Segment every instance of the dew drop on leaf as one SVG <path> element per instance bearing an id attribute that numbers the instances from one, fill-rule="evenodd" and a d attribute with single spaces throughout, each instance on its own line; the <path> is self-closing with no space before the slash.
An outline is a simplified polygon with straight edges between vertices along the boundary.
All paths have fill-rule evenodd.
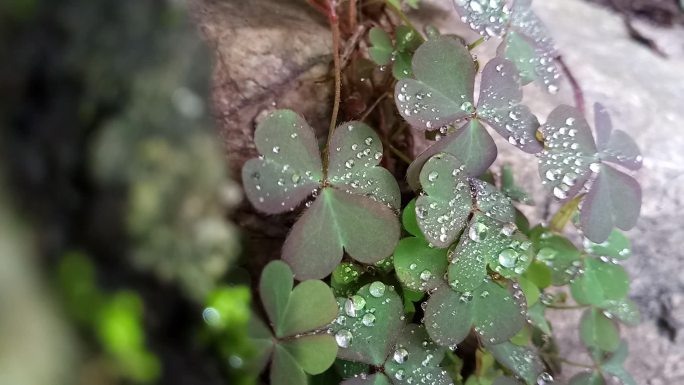
<path id="1" fill-rule="evenodd" d="M 365 326 L 370 327 L 374 325 L 375 323 L 376 318 L 374 314 L 370 313 L 366 313 L 362 318 L 362 322 Z"/>
<path id="2" fill-rule="evenodd" d="M 385 292 L 386 288 L 385 284 L 379 281 L 376 281 L 371 284 L 369 288 L 369 293 L 374 297 L 378 298 L 383 296 Z"/>
<path id="3" fill-rule="evenodd" d="M 395 351 L 393 355 L 393 359 L 396 363 L 401 364 L 403 364 L 408 358 L 409 352 L 404 348 L 401 347 L 396 350 Z"/>
<path id="4" fill-rule="evenodd" d="M 353 337 L 350 331 L 346 329 L 341 329 L 343 330 L 340 330 L 336 333 L 335 338 L 337 345 L 341 348 L 348 348 L 351 343 Z"/>
<path id="5" fill-rule="evenodd" d="M 358 295 L 354 295 L 346 300 L 344 306 L 346 314 L 351 317 L 356 317 L 360 311 L 364 308 L 366 304 L 366 300 L 362 296 Z"/>

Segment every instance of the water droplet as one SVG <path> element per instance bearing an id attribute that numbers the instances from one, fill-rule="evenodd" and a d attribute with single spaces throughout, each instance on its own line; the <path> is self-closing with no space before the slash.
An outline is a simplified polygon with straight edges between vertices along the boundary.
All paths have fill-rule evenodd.
<path id="1" fill-rule="evenodd" d="M 342 329 L 336 333 L 335 338 L 337 345 L 341 348 L 348 348 L 351 343 L 353 337 L 350 331 L 346 329 Z"/>
<path id="2" fill-rule="evenodd" d="M 553 377 L 550 373 L 546 372 L 542 372 L 538 377 L 536 381 L 537 385 L 548 385 L 553 383 L 554 382 L 554 378 Z"/>
<path id="3" fill-rule="evenodd" d="M 484 240 L 487 236 L 488 227 L 484 224 L 480 222 L 477 222 L 470 227 L 468 231 L 469 238 L 474 241 L 477 242 Z"/>
<path id="4" fill-rule="evenodd" d="M 354 161 L 351 159 L 350 159 L 345 162 L 345 167 L 349 169 L 351 169 L 354 165 Z"/>
<path id="5" fill-rule="evenodd" d="M 427 281 L 432 277 L 432 273 L 428 270 L 423 270 L 420 275 L 420 279 L 423 281 Z"/>
<path id="6" fill-rule="evenodd" d="M 386 288 L 385 284 L 379 281 L 377 281 L 372 283 L 369 287 L 369 291 L 372 296 L 378 298 L 383 296 L 385 292 Z"/>
<path id="7" fill-rule="evenodd" d="M 402 348 L 398 348 L 394 353 L 393 355 L 393 359 L 396 363 L 401 364 L 403 364 L 408 358 L 409 353 L 406 349 Z"/>
<path id="8" fill-rule="evenodd" d="M 428 180 L 431 182 L 433 182 L 437 180 L 439 176 L 439 173 L 437 171 L 433 171 L 428 174 Z"/>
<path id="9" fill-rule="evenodd" d="M 278 153 L 280 152 L 280 148 L 279 146 L 275 146 L 272 148 L 272 152 L 277 154 Z"/>
<path id="10" fill-rule="evenodd" d="M 499 254 L 498 259 L 500 265 L 507 268 L 513 268 L 518 260 L 519 254 L 518 252 L 510 248 L 502 250 Z"/>
<path id="11" fill-rule="evenodd" d="M 359 314 L 357 313 L 364 308 L 366 304 L 366 300 L 362 296 L 358 295 L 354 295 L 346 300 L 344 305 L 345 313 L 351 317 L 355 317 Z"/>
<path id="12" fill-rule="evenodd" d="M 370 313 L 366 313 L 362 318 L 362 322 L 365 326 L 370 327 L 374 325 L 376 318 L 374 314 Z"/>
<path id="13" fill-rule="evenodd" d="M 208 307 L 203 310 L 202 315 L 203 319 L 208 325 L 213 326 L 217 326 L 220 324 L 221 320 L 221 316 L 217 309 L 216 309 L 212 307 Z"/>

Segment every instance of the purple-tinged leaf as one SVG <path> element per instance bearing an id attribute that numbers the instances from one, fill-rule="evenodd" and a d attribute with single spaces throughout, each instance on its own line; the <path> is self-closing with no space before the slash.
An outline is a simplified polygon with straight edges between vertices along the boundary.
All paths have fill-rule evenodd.
<path id="1" fill-rule="evenodd" d="M 424 327 L 414 324 L 408 324 L 403 330 L 398 339 L 395 348 L 384 364 L 384 371 L 391 379 L 394 385 L 408 385 L 425 383 L 427 379 L 430 385 L 452 385 L 452 381 L 444 370 L 439 367 L 446 349 L 435 344 L 428 335 Z"/>
<path id="2" fill-rule="evenodd" d="M 543 183 L 557 199 L 564 200 L 572 198 L 581 190 L 593 171 L 597 171 L 600 165 L 595 144 L 589 126 L 580 111 L 573 107 L 562 105 L 553 110 L 549 116 L 547 122 L 540 128 L 545 144 L 545 148 L 539 155 L 539 172 Z"/>
<path id="3" fill-rule="evenodd" d="M 398 82 L 395 88 L 395 101 L 401 115 L 415 128 L 423 130 L 435 129 L 453 123 L 474 113 L 473 97 L 475 70 L 473 59 L 466 47 L 457 40 L 447 36 L 440 36 L 425 43 L 416 50 L 412 63 L 415 79 L 403 79 Z"/>
<path id="4" fill-rule="evenodd" d="M 611 119 L 607 109 L 600 103 L 594 103 L 594 112 L 596 139 L 596 144 L 599 149 L 606 148 L 613 128 Z"/>
<path id="5" fill-rule="evenodd" d="M 611 162 L 632 170 L 637 170 L 641 168 L 642 164 L 642 156 L 638 147 L 632 138 L 626 132 L 619 130 L 613 130 L 611 120 L 607 111 L 603 105 L 596 103 L 594 107 L 595 115 L 595 124 L 597 143 L 600 158 L 604 161 Z"/>
<path id="6" fill-rule="evenodd" d="M 466 296 L 453 290 L 447 286 L 443 286 L 430 296 L 425 312 L 425 323 L 427 331 L 433 341 L 442 346 L 452 346 L 462 342 L 469 333 L 472 325 L 474 311 L 473 307 L 472 294 Z"/>
<path id="7" fill-rule="evenodd" d="M 580 221 L 585 237 L 596 243 L 601 243 L 607 240 L 614 227 L 629 231 L 636 223 L 640 213 L 642 192 L 638 182 L 631 177 L 607 165 L 601 165 L 599 174 L 584 199 L 580 209 Z"/>
<path id="8" fill-rule="evenodd" d="M 472 200 L 468 181 L 464 166 L 455 156 L 441 152 L 429 159 L 425 164 L 420 174 L 420 179 L 423 190 L 427 195 L 419 196 L 416 201 L 416 215 L 419 227 L 427 240 L 434 245 L 440 248 L 446 248 L 455 240 L 464 227 L 468 216 L 472 208 Z"/>
<path id="9" fill-rule="evenodd" d="M 283 347 L 279 345 L 276 345 L 271 365 L 270 376 L 270 383 L 274 385 L 303 385 L 307 384 L 307 377 L 295 358 Z"/>
<path id="10" fill-rule="evenodd" d="M 332 332 L 339 347 L 338 357 L 345 360 L 377 366 L 381 366 L 390 354 L 403 327 L 404 323 L 402 319 L 403 309 L 402 300 L 392 287 L 377 281 L 361 287 L 356 295 L 346 298 L 338 298 L 340 315 L 331 326 Z"/>
<path id="11" fill-rule="evenodd" d="M 506 3 L 506 0 L 477 0 L 473 1 L 469 0 L 454 0 L 454 5 L 463 22 L 468 24 L 470 28 L 477 32 L 481 35 L 487 37 L 501 36 L 505 33 L 509 21 L 510 9 Z"/>
<path id="12" fill-rule="evenodd" d="M 397 218 L 392 210 L 383 204 L 362 196 L 348 193 L 332 188 L 325 188 L 293 227 L 283 246 L 283 259 L 289 263 L 299 280 L 324 277 L 332 272 L 342 258 L 343 248 L 354 259 L 362 263 L 373 264 L 385 258 L 391 254 L 399 238 L 400 228 Z"/>
<path id="13" fill-rule="evenodd" d="M 477 109 L 480 118 L 515 146 L 528 153 L 538 153 L 544 147 L 537 140 L 535 136 L 539 123 L 536 116 L 532 114 L 528 107 L 521 104 L 523 94 L 520 83 L 520 78 L 514 64 L 502 58 L 494 58 L 483 68 L 480 92 Z"/>
<path id="14" fill-rule="evenodd" d="M 248 160 L 242 168 L 242 180 L 248 200 L 259 210 L 268 214 L 276 214 L 292 210 L 308 197 L 319 186 L 322 179 L 322 168 L 319 150 L 313 129 L 297 114 L 289 110 L 279 110 L 274 112 L 258 125 L 254 135 L 256 147 L 262 157 Z"/>
<path id="15" fill-rule="evenodd" d="M 475 193 L 475 203 L 478 209 L 487 216 L 502 222 L 515 222 L 515 209 L 510 199 L 497 189 L 491 184 L 475 178 L 469 178 L 471 188 Z"/>
<path id="16" fill-rule="evenodd" d="M 399 189 L 395 179 L 389 171 L 381 167 L 375 167 L 380 163 L 382 156 L 382 143 L 376 132 L 364 123 L 360 122 L 349 122 L 341 125 L 334 131 L 329 151 L 328 181 L 335 186 L 352 194 L 367 195 L 396 209 L 400 206 Z"/>
<path id="17" fill-rule="evenodd" d="M 427 160 L 434 155 L 441 152 L 450 154 L 458 158 L 465 166 L 465 170 L 468 175 L 475 177 L 481 175 L 489 168 L 496 158 L 497 154 L 497 149 L 494 141 L 485 128 L 476 120 L 472 120 L 467 122 L 455 132 L 444 137 L 423 152 L 412 162 L 407 171 L 407 180 L 412 189 L 416 191 L 420 188 L 419 177 L 420 172 Z"/>

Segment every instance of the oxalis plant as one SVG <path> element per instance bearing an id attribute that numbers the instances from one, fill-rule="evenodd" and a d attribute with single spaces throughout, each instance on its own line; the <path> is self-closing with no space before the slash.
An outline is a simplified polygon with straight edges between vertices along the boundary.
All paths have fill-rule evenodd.
<path id="1" fill-rule="evenodd" d="M 434 26 L 418 32 L 402 11 L 403 6 L 420 7 L 419 2 L 308 1 L 329 19 L 333 36 L 335 99 L 327 141 L 321 146 L 313 128 L 293 110 L 275 110 L 259 122 L 253 136 L 259 156 L 244 163 L 242 181 L 249 201 L 263 214 L 299 213 L 282 247 L 282 260 L 269 263 L 262 273 L 259 291 L 262 306 L 250 324 L 257 349 L 256 369 L 268 368 L 271 384 L 341 383 L 346 384 L 464 384 L 475 385 L 550 384 L 562 369 L 572 368 L 571 385 L 599 385 L 615 379 L 625 385 L 636 384 L 623 367 L 628 347 L 619 332 L 620 325 L 632 326 L 640 322 L 637 307 L 628 297 L 629 279 L 620 262 L 630 256 L 630 242 L 620 230 L 632 229 L 639 215 L 642 191 L 629 172 L 640 169 L 642 158 L 633 140 L 622 131 L 613 129 L 606 109 L 596 103 L 593 113 L 593 130 L 584 110 L 582 93 L 554 47 L 545 27 L 530 9 L 530 0 L 455 0 L 454 5 L 463 22 L 483 36 L 471 43 L 456 35 L 441 35 Z M 500 135 L 517 150 L 537 155 L 540 179 L 560 208 L 549 220 L 533 226 L 517 207 L 534 202 L 514 178 L 514 167 L 492 168 L 498 149 L 490 132 Z M 546 312 L 581 310 L 578 335 L 589 355 L 577 363 L 561 357 Z M 534 82 L 553 94 L 562 83 L 562 72 L 571 80 L 576 106 L 558 105 L 543 122 L 523 103 L 523 85 Z M 369 101 L 356 120 L 336 124 L 341 104 L 361 94 Z M 497 57 L 480 64 L 470 51 L 485 41 L 498 42 Z M 421 134 L 430 145 L 414 159 L 400 149 L 412 146 L 405 129 Z M 370 76 L 355 84 L 360 67 L 367 68 L 371 60 Z"/>

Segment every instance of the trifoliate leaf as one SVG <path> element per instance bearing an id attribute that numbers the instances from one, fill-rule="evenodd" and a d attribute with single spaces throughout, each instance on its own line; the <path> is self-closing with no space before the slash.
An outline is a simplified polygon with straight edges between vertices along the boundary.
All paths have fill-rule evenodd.
<path id="1" fill-rule="evenodd" d="M 249 333 L 258 348 L 257 361 L 265 363 L 268 356 L 272 353 L 271 366 L 271 383 L 281 385 L 306 385 L 307 379 L 306 374 L 320 374 L 333 364 L 337 351 L 337 346 L 333 337 L 327 334 L 311 333 L 329 324 L 337 315 L 337 304 L 328 286 L 321 281 L 313 280 L 302 282 L 293 289 L 293 273 L 287 265 L 280 261 L 273 261 L 264 268 L 259 286 L 261 299 L 273 329 L 273 335 L 257 318 L 250 321 Z"/>
<path id="2" fill-rule="evenodd" d="M 482 72 L 480 94 L 478 100 L 477 114 L 480 119 L 485 122 L 513 145 L 528 153 L 538 153 L 543 147 L 537 140 L 535 136 L 539 123 L 536 117 L 531 112 L 529 108 L 521 104 L 523 94 L 521 88 L 519 76 L 514 65 L 510 61 L 500 58 L 495 58 L 487 63 Z"/>
<path id="3" fill-rule="evenodd" d="M 640 323 L 641 315 L 637 304 L 633 301 L 627 298 L 625 298 L 618 300 L 610 300 L 605 302 L 601 307 L 605 315 L 609 318 L 613 318 L 628 326 L 636 326 Z"/>
<path id="4" fill-rule="evenodd" d="M 627 342 L 623 340 L 617 349 L 613 353 L 610 358 L 605 361 L 601 364 L 601 369 L 605 372 L 617 378 L 624 385 L 635 385 L 637 384 L 633 377 L 624 369 L 624 363 L 628 354 L 628 347 Z"/>
<path id="5" fill-rule="evenodd" d="M 446 272 L 447 264 L 447 250 L 429 246 L 425 240 L 413 237 L 401 239 L 394 252 L 394 265 L 397 276 L 403 285 L 413 290 L 423 291 L 422 292 L 434 289 L 440 285 L 443 281 L 443 277 Z"/>
<path id="6" fill-rule="evenodd" d="M 502 222 L 510 223 L 515 220 L 515 209 L 510 199 L 498 190 L 491 184 L 478 179 L 469 178 L 471 188 L 474 192 L 474 199 L 476 208 L 487 216 Z"/>
<path id="7" fill-rule="evenodd" d="M 629 288 L 629 279 L 627 274 L 622 266 L 610 263 L 605 263 L 593 258 L 586 258 L 584 261 L 584 273 L 573 281 L 571 285 L 571 292 L 576 301 L 581 304 L 588 304 L 600 306 L 607 301 L 623 299 L 627 295 Z"/>
<path id="8" fill-rule="evenodd" d="M 618 348 L 620 341 L 619 336 L 619 332 L 614 322 L 608 318 L 599 310 L 595 308 L 590 308 L 585 311 L 582 316 L 579 327 L 581 340 L 586 347 L 592 349 L 599 349 L 603 351 L 610 352 L 614 351 Z"/>
<path id="9" fill-rule="evenodd" d="M 403 325 L 402 316 L 403 305 L 401 299 L 393 289 L 381 282 L 376 281 L 361 288 L 355 295 L 348 298 L 338 298 L 340 315 L 332 326 L 333 334 L 339 348 L 338 357 L 347 360 L 377 366 L 382 365 L 389 354 Z"/>
<path id="10" fill-rule="evenodd" d="M 489 37 L 500 36 L 505 33 L 510 14 L 510 9 L 504 0 L 454 0 L 454 6 L 464 22 L 468 24 L 470 28 L 484 36 Z"/>
<path id="11" fill-rule="evenodd" d="M 631 247 L 629 239 L 621 232 L 617 230 L 613 230 L 606 241 L 599 243 L 594 243 L 587 239 L 584 242 L 584 247 L 587 252 L 593 255 L 613 258 L 623 260 L 628 258 L 631 254 Z"/>
<path id="12" fill-rule="evenodd" d="M 600 158 L 605 161 L 611 162 L 632 170 L 637 170 L 641 168 L 642 164 L 642 157 L 639 149 L 633 139 L 623 131 L 619 130 L 613 130 L 610 116 L 604 106 L 599 103 L 594 104 L 595 118 L 595 123 L 597 143 Z"/>
<path id="13" fill-rule="evenodd" d="M 530 265 L 527 270 L 524 274 L 525 279 L 529 280 L 531 282 L 540 289 L 544 289 L 551 285 L 552 279 L 552 274 L 551 269 L 544 264 L 538 261 L 533 261 Z"/>
<path id="14" fill-rule="evenodd" d="M 297 114 L 288 110 L 278 110 L 267 117 L 259 124 L 254 134 L 256 147 L 262 157 L 248 160 L 242 170 L 242 180 L 247 198 L 257 209 L 268 214 L 275 214 L 293 210 L 318 188 L 323 178 L 320 154 L 313 129 Z"/>
<path id="15" fill-rule="evenodd" d="M 369 37 L 372 47 L 370 47 L 368 52 L 371 59 L 378 65 L 385 65 L 390 63 L 394 50 L 391 38 L 383 29 L 374 26 L 369 33 Z"/>
<path id="16" fill-rule="evenodd" d="M 416 190 L 420 187 L 419 178 L 419 174 L 425 163 L 429 159 L 434 155 L 440 153 L 447 153 L 457 157 L 465 166 L 465 170 L 469 176 L 478 176 L 483 174 L 492 164 L 497 156 L 497 149 L 494 140 L 484 128 L 478 120 L 471 120 L 464 124 L 453 133 L 447 135 L 421 153 L 411 164 L 407 172 L 407 179 L 412 189 Z"/>
<path id="17" fill-rule="evenodd" d="M 446 286 L 440 288 L 429 298 L 425 313 L 425 323 L 427 331 L 435 342 L 443 346 L 450 346 L 460 343 L 468 334 L 473 325 L 485 344 L 496 344 L 507 340 L 516 334 L 524 325 L 524 319 L 521 313 L 521 292 L 516 299 L 509 289 L 502 287 L 497 283 L 488 279 L 472 292 L 457 292 Z"/>
<path id="18" fill-rule="evenodd" d="M 376 132 L 361 122 L 342 123 L 334 132 L 330 143 L 328 173 L 328 181 L 337 188 L 350 193 L 369 196 L 397 210 L 400 205 L 399 188 L 392 174 L 385 168 L 377 167 L 382 157 L 382 143 Z"/>
<path id="19" fill-rule="evenodd" d="M 464 171 L 464 167 L 456 157 L 442 153 L 434 156 L 427 161 L 420 174 L 421 185 L 426 194 L 418 197 L 416 203 L 416 214 L 419 227 L 427 240 L 438 247 L 445 248 L 453 242 L 466 224 L 466 220 L 472 208 L 472 200 L 468 181 Z"/>
<path id="20" fill-rule="evenodd" d="M 561 286 L 570 282 L 577 274 L 581 265 L 580 258 L 581 252 L 566 238 L 540 226 L 538 226 L 530 231 L 530 237 L 536 249 L 536 261 L 541 262 L 551 269 L 551 283 L 555 286 Z"/>
<path id="21" fill-rule="evenodd" d="M 359 195 L 351 194 L 331 188 L 325 188 L 293 227 L 283 247 L 283 257 L 293 268 L 299 280 L 314 277 L 323 277 L 333 271 L 335 267 L 342 259 L 343 249 L 357 261 L 368 264 L 376 263 L 392 253 L 400 234 L 399 224 L 392 210 L 383 204 Z"/>
<path id="22" fill-rule="evenodd" d="M 615 227 L 624 230 L 628 230 L 635 226 L 640 213 L 642 195 L 641 188 L 637 181 L 631 177 L 605 164 L 600 166 L 600 172 L 584 199 L 580 209 L 580 223 L 586 237 L 593 241 L 602 242 L 608 238 Z"/>
<path id="23" fill-rule="evenodd" d="M 434 129 L 452 123 L 469 115 L 474 111 L 473 96 L 475 69 L 472 57 L 466 47 L 454 39 L 447 36 L 441 36 L 426 42 L 417 49 L 414 55 L 412 65 L 415 79 L 403 79 L 398 82 L 395 89 L 395 99 L 399 112 L 413 127 L 424 130 Z"/>
<path id="24" fill-rule="evenodd" d="M 561 73 L 555 59 L 558 55 L 549 32 L 542 22 L 530 8 L 531 0 L 516 0 L 512 6 L 508 33 L 499 48 L 499 53 L 516 64 L 524 81 L 528 83 L 534 80 L 539 80 L 551 94 L 557 92 Z"/>
<path id="25" fill-rule="evenodd" d="M 515 375 L 521 378 L 528 384 L 536 384 L 538 379 L 545 374 L 543 365 L 533 348 L 520 346 L 507 342 L 486 347 L 500 364 L 512 371 Z"/>
<path id="26" fill-rule="evenodd" d="M 439 367 L 446 349 L 438 346 L 430 339 L 423 326 L 409 324 L 404 328 L 397 341 L 393 352 L 391 352 L 384 365 L 384 371 L 394 385 L 406 385 L 426 383 L 433 385 L 451 385 L 452 381 L 444 370 Z"/>
<path id="27" fill-rule="evenodd" d="M 572 377 L 569 382 L 569 385 L 606 385 L 602 375 L 600 373 L 593 371 L 589 372 L 581 372 Z"/>

